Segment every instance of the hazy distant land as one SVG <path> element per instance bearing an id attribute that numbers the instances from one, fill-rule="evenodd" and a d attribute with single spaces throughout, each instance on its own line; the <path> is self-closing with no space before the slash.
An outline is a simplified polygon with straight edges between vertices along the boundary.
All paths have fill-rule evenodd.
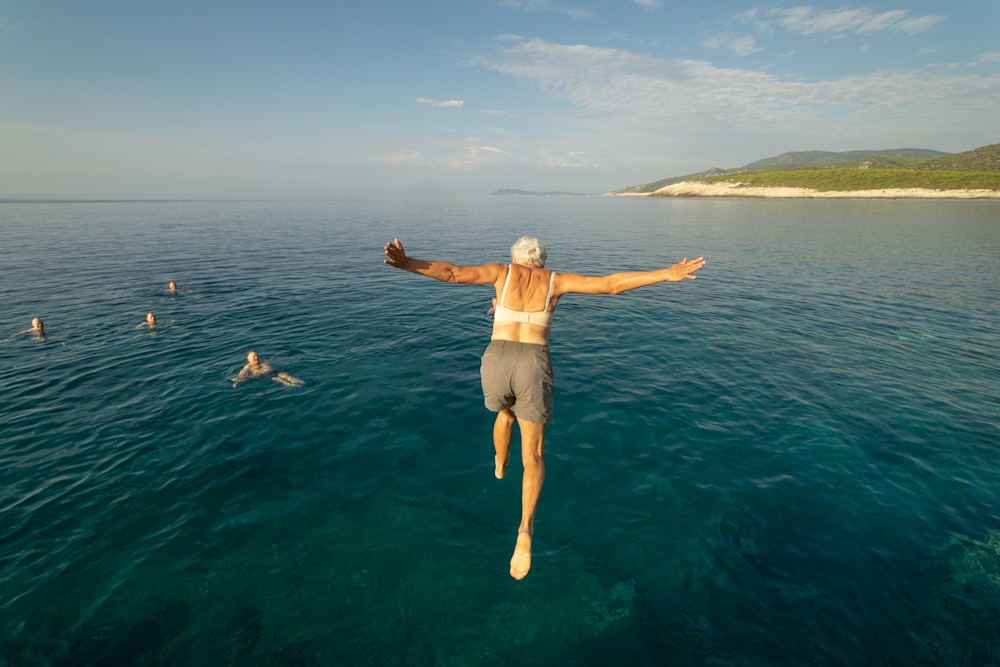
<path id="1" fill-rule="evenodd" d="M 592 194 L 558 191 L 530 191 L 515 189 L 499 189 L 492 192 L 491 195 L 515 196 L 550 197 L 569 197 L 596 196 Z"/>

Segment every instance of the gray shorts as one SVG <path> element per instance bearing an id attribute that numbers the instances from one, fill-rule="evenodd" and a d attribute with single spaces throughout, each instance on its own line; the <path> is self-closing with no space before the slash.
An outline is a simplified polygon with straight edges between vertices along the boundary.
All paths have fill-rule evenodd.
<path id="1" fill-rule="evenodd" d="M 536 423 L 547 423 L 552 420 L 554 379 L 548 346 L 536 344 L 499 340 L 492 340 L 481 358 L 481 377 L 485 406 L 494 413 L 509 408 L 520 419 Z"/>

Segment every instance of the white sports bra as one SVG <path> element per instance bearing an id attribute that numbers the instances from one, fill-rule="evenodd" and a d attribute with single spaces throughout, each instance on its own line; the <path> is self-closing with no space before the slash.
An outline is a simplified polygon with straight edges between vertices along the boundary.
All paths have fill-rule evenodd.
<path id="1" fill-rule="evenodd" d="M 526 323 L 541 326 L 547 329 L 551 328 L 553 314 L 549 309 L 554 282 L 555 272 L 551 271 L 549 284 L 543 311 L 536 311 L 528 312 L 515 310 L 505 307 L 504 303 L 511 274 L 511 268 L 508 264 L 507 274 L 500 298 L 498 302 L 493 316 L 494 322 L 515 322 Z"/>

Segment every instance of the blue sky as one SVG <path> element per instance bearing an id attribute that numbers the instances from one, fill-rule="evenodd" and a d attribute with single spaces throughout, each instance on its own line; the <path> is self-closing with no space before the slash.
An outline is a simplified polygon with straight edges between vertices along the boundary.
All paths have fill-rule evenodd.
<path id="1" fill-rule="evenodd" d="M 391 193 L 409 197 L 417 192 L 475 194 L 500 188 L 597 193 L 715 167 L 733 167 L 792 150 L 843 150 L 912 147 L 958 152 L 999 141 L 1000 77 L 1000 4 L 991 0 L 758 2 L 739 0 L 439 0 L 430 3 L 396 0 L 278 2 L 97 0 L 0 0 L 0 195 L 329 198 Z"/>

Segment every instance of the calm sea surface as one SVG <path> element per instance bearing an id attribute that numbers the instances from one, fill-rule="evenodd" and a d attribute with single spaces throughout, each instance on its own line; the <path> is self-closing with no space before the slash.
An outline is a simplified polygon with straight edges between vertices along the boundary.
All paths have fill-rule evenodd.
<path id="1" fill-rule="evenodd" d="M 1000 654 L 1000 204 L 978 202 L 673 200 L 486 197 L 407 201 L 251 202 L 0 202 L 0 394 L 0 665 L 997 665 Z M 520 583 L 506 573 L 520 514 L 518 454 L 505 481 L 493 479 L 491 415 L 482 405 L 477 368 L 489 336 L 490 287 L 448 286 L 382 265 L 382 245 L 398 235 L 412 256 L 470 264 L 504 260 L 511 242 L 524 233 L 547 243 L 551 269 L 592 274 L 657 267 L 702 254 L 708 262 L 696 281 L 658 285 L 619 296 L 565 297 L 558 306 L 551 345 L 556 375 L 556 415 L 546 438 L 547 477 L 537 518 L 533 569 Z M 250 348 L 308 384 L 290 388 L 264 379 L 231 386 Z M 46 340 L 22 333 L 35 315 L 45 320 Z M 151 310 L 161 326 L 137 328 Z"/>

